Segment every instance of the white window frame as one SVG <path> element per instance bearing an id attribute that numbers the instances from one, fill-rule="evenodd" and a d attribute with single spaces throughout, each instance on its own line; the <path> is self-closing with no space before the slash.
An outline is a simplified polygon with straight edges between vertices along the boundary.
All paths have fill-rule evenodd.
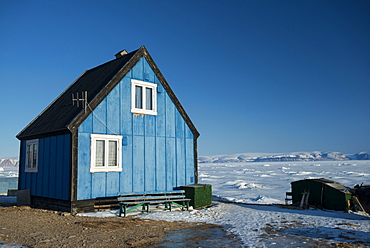
<path id="1" fill-rule="evenodd" d="M 90 159 L 91 163 L 90 166 L 90 171 L 91 173 L 98 172 L 121 172 L 122 170 L 122 136 L 120 135 L 113 135 L 95 134 L 91 134 L 91 154 Z M 98 141 L 104 141 L 104 151 L 105 149 L 104 158 L 104 166 L 96 166 L 96 141 L 100 140 Z M 117 165 L 115 166 L 108 166 L 109 158 L 109 141 L 116 141 L 117 143 L 117 150 L 116 152 L 117 156 L 116 161 Z"/>
<path id="2" fill-rule="evenodd" d="M 133 79 L 131 81 L 131 112 L 133 113 L 142 114 L 153 115 L 157 115 L 157 84 L 142 81 Z M 142 108 L 136 108 L 136 86 L 138 86 L 142 87 Z M 146 109 L 146 89 L 148 88 L 152 89 L 152 101 L 151 106 L 152 104 L 152 109 Z"/>
<path id="3" fill-rule="evenodd" d="M 26 141 L 26 148 L 25 167 L 25 172 L 34 173 L 38 172 L 38 167 L 39 147 L 39 140 L 37 139 L 32 139 L 34 140 L 30 140 Z M 36 154 L 34 151 L 36 148 Z M 31 160 L 31 165 L 30 163 Z"/>

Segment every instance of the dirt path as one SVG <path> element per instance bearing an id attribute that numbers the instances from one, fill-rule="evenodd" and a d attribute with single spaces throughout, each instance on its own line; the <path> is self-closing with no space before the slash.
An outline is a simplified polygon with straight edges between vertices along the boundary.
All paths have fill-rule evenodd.
<path id="1" fill-rule="evenodd" d="M 85 246 L 90 247 L 148 247 L 163 239 L 168 232 L 187 228 L 219 228 L 219 226 L 202 223 L 172 222 L 148 220 L 144 220 L 133 217 L 120 218 L 116 217 L 108 218 L 101 218 L 74 216 L 53 211 L 37 209 L 33 209 L 29 207 L 0 207 L 0 244 L 15 244 L 33 247 L 81 247 Z"/>

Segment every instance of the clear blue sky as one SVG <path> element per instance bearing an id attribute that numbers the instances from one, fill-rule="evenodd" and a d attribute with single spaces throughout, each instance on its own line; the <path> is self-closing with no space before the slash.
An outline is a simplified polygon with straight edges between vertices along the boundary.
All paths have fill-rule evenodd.
<path id="1" fill-rule="evenodd" d="M 0 157 L 18 157 L 19 141 L 14 137 L 84 71 L 114 58 L 114 54 L 123 49 L 131 51 L 145 45 L 201 134 L 199 141 L 199 155 L 206 155 L 255 152 L 334 151 L 353 153 L 370 150 L 370 3 L 366 0 L 254 1 L 243 0 L 239 1 L 125 1 L 121 0 L 101 1 L 51 1 L 1 0 L 0 8 Z"/>

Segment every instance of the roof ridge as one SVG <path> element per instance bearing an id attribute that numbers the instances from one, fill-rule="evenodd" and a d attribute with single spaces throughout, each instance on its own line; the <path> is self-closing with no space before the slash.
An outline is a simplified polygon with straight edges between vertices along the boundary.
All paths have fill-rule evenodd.
<path id="1" fill-rule="evenodd" d="M 126 56 L 130 56 L 130 55 L 135 53 L 140 49 L 136 49 L 138 50 L 133 51 L 122 56 L 121 57 L 115 58 L 104 63 L 96 66 L 92 68 L 85 70 L 87 71 L 91 71 L 103 66 L 105 66 L 110 63 L 112 63 L 118 60 L 122 60 L 123 59 L 128 57 Z"/>

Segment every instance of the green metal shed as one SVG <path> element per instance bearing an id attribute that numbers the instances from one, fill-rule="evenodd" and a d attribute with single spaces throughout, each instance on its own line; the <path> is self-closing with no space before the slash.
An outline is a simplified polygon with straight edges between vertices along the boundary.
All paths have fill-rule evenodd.
<path id="1" fill-rule="evenodd" d="M 317 179 L 307 179 L 291 182 L 292 192 L 292 198 L 293 204 L 298 204 L 301 202 L 302 196 L 304 192 L 309 192 L 308 204 L 327 209 L 341 211 L 348 211 L 349 207 L 349 201 L 353 195 L 349 192 L 349 188 L 342 184 L 334 181 L 323 178 L 319 178 Z"/>

